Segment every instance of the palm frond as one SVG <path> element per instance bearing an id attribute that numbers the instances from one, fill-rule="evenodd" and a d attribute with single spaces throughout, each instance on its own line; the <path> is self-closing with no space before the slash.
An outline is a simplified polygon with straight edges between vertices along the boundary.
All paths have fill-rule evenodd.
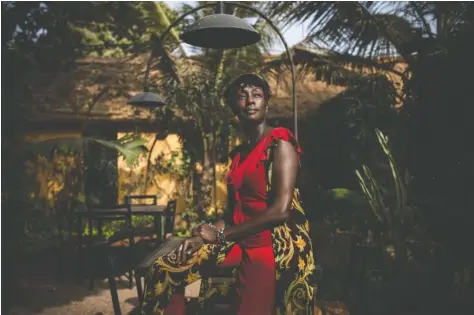
<path id="1" fill-rule="evenodd" d="M 389 205 L 385 205 L 384 200 L 387 193 L 383 193 L 369 166 L 363 165 L 361 170 L 356 170 L 355 172 L 361 188 L 375 215 L 380 222 L 386 222 L 389 224 L 396 220 L 403 222 L 403 217 L 409 209 L 406 186 L 406 182 L 399 172 L 397 164 L 389 146 L 387 136 L 378 129 L 375 129 L 375 133 L 377 137 L 380 146 L 385 156 L 389 161 L 391 177 L 394 183 L 394 192 L 395 198 L 394 202 Z M 387 195 L 388 199 L 391 197 Z M 386 220 L 383 219 L 384 216 Z"/>
<path id="2" fill-rule="evenodd" d="M 403 179 L 400 173 L 396 162 L 392 154 L 388 144 L 388 138 L 378 129 L 376 129 L 375 132 L 377 136 L 379 143 L 383 150 L 389 161 L 390 167 L 392 173 L 392 177 L 394 181 L 395 190 L 396 194 L 396 207 L 397 211 L 396 211 L 395 215 L 399 215 L 402 212 L 407 200 L 406 191 L 404 184 Z"/>
<path id="3" fill-rule="evenodd" d="M 383 218 L 381 213 L 380 212 L 380 206 L 371 186 L 370 187 L 369 182 L 367 178 L 369 175 L 365 173 L 365 169 L 363 174 L 360 170 L 356 170 L 355 172 L 357 177 L 359 181 L 359 184 L 364 195 L 368 202 L 373 213 L 380 223 L 384 223 L 384 218 Z"/>
<path id="4" fill-rule="evenodd" d="M 433 19 L 435 17 L 431 13 L 430 8 L 431 4 L 424 2 L 409 2 L 407 8 L 408 8 L 407 13 L 413 16 L 414 20 L 421 26 L 422 30 L 422 34 L 426 34 L 430 38 L 434 38 L 434 31 L 431 27 L 429 19 Z"/>
<path id="5" fill-rule="evenodd" d="M 315 80 L 320 80 L 332 84 L 338 84 L 345 85 L 350 80 L 354 78 L 360 78 L 367 75 L 378 75 L 386 73 L 390 73 L 400 77 L 401 80 L 406 80 L 408 75 L 395 69 L 396 60 L 384 62 L 377 62 L 376 60 L 347 53 L 342 53 L 309 45 L 303 44 L 296 45 L 291 49 L 298 76 L 307 77 L 314 74 Z M 265 71 L 276 76 L 280 75 L 284 71 L 289 69 L 288 60 L 285 54 L 278 57 L 265 63 Z"/>
<path id="6" fill-rule="evenodd" d="M 275 43 L 280 41 L 280 39 L 277 39 L 275 31 L 269 26 L 267 22 L 260 18 L 254 23 L 253 27 L 261 34 L 261 39 L 257 44 L 258 48 L 259 46 L 260 51 L 263 51 L 264 55 L 269 55 L 270 53 L 270 49 Z"/>
<path id="7" fill-rule="evenodd" d="M 186 57 L 186 52 L 181 42 L 177 31 L 173 28 L 171 29 L 169 34 L 166 38 L 162 38 L 153 33 L 151 36 L 152 49 L 151 70 L 155 69 L 160 71 L 162 76 L 160 77 L 161 84 L 159 84 L 167 89 L 171 89 L 175 86 L 180 84 L 180 76 L 178 72 L 177 67 L 170 53 L 178 46 L 184 56 Z M 158 19 L 164 28 L 164 29 L 168 29 L 172 23 L 171 21 L 178 17 L 174 16 L 169 16 L 170 11 L 165 9 L 162 3 L 153 3 L 152 1 Z"/>
<path id="8" fill-rule="evenodd" d="M 160 85 L 166 87 L 166 89 L 171 88 L 181 83 L 180 75 L 179 75 L 176 64 L 164 45 L 163 41 L 159 38 L 157 36 L 153 36 L 151 40 L 153 44 L 152 51 L 153 58 L 150 60 L 152 63 L 151 69 L 154 70 L 155 69 L 160 71 L 161 76 L 158 81 L 162 81 Z"/>
<path id="9" fill-rule="evenodd" d="M 383 5 L 367 1 L 345 2 L 334 2 L 305 1 L 301 2 L 273 2 L 267 9 L 270 14 L 284 25 L 297 21 L 310 21 L 308 39 L 329 49 L 368 57 L 383 56 L 405 55 L 403 48 L 403 43 L 412 41 L 416 35 L 415 30 L 409 21 L 393 13 L 393 9 L 389 10 L 390 5 L 396 7 L 393 3 L 385 1 Z"/>
<path id="10" fill-rule="evenodd" d="M 137 138 L 132 135 L 126 136 L 114 141 L 108 141 L 100 139 L 88 138 L 85 139 L 92 142 L 96 142 L 104 146 L 117 151 L 124 159 L 128 166 L 132 166 L 137 163 L 140 156 L 148 152 L 146 146 L 146 140 L 141 138 Z"/>
<path id="11" fill-rule="evenodd" d="M 150 2 L 155 5 L 156 10 L 158 19 L 165 28 L 169 28 L 171 24 L 170 19 L 167 14 L 163 7 L 163 4 L 160 2 Z M 175 42 L 179 43 L 179 48 L 182 54 L 186 57 L 186 51 L 182 45 L 178 32 L 175 28 L 174 28 L 170 30 L 170 35 L 173 39 Z"/>

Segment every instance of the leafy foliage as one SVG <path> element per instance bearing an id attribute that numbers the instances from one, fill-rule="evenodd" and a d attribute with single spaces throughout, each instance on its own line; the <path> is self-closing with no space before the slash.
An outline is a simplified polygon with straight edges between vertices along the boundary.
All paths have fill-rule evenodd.
<path id="1" fill-rule="evenodd" d="M 367 165 L 363 165 L 361 170 L 355 170 L 362 190 L 368 200 L 373 213 L 380 223 L 388 227 L 398 221 L 405 221 L 403 218 L 406 212 L 408 198 L 406 188 L 409 178 L 403 179 L 399 172 L 398 167 L 392 154 L 388 146 L 388 139 L 380 130 L 376 129 L 375 132 L 377 136 L 379 143 L 388 159 L 393 180 L 394 188 L 390 190 L 395 192 L 395 196 L 393 205 L 386 205 L 387 199 L 380 188 L 380 185 L 373 176 L 372 172 Z"/>
<path id="2" fill-rule="evenodd" d="M 189 159 L 189 164 L 185 163 L 189 177 L 188 182 L 191 186 L 187 212 L 190 218 L 202 219 L 206 212 L 219 212 L 216 197 L 216 165 L 218 161 L 218 150 L 227 152 L 228 148 L 218 148 L 227 144 L 228 137 L 235 132 L 235 126 L 229 123 L 232 119 L 232 114 L 227 106 L 223 103 L 222 96 L 223 87 L 236 75 L 248 71 L 253 71 L 263 65 L 264 59 L 260 48 L 270 42 L 264 41 L 260 44 L 233 50 L 220 51 L 207 49 L 195 49 L 193 59 L 182 59 L 178 61 L 171 57 L 172 49 L 155 37 L 153 53 L 156 57 L 151 69 L 159 69 L 163 76 L 152 83 L 165 95 L 168 105 L 168 109 L 175 115 L 170 121 L 170 132 L 176 132 L 181 137 L 185 154 Z M 223 11 L 242 17 L 252 17 L 247 11 L 226 5 Z M 183 23 L 191 23 L 204 15 L 211 13 L 211 10 L 202 10 Z M 257 27 L 262 28 L 264 24 L 256 20 Z M 179 69 L 189 69 L 179 71 L 176 62 L 181 62 Z M 190 8 L 184 6 L 183 11 Z"/>
<path id="3" fill-rule="evenodd" d="M 466 12 L 464 4 L 458 4 L 448 7 L 438 3 L 420 2 L 416 4 L 408 3 L 358 1 L 349 3 L 337 2 L 308 2 L 274 2 L 268 5 L 268 11 L 284 25 L 288 25 L 293 21 L 300 21 L 305 20 L 310 21 L 309 33 L 307 39 L 325 47 L 339 51 L 370 58 L 381 56 L 385 57 L 401 55 L 407 62 L 413 58 L 409 56 L 411 51 L 407 50 L 411 44 L 419 40 L 424 36 L 434 36 L 432 20 L 442 11 L 451 15 L 450 26 L 454 28 L 462 24 L 466 17 L 460 12 Z"/>
<path id="4" fill-rule="evenodd" d="M 267 12 L 283 26 L 288 26 L 294 22 L 309 21 L 308 37 L 302 42 L 310 47 L 325 51 L 310 58 L 296 59 L 298 65 L 306 71 L 330 73 L 330 79 L 333 83 L 338 78 L 350 78 L 364 69 L 373 69 L 380 73 L 388 72 L 398 77 L 407 86 L 402 86 L 408 95 L 419 94 L 416 90 L 409 89 L 408 83 L 414 72 L 419 70 L 419 62 L 429 55 L 447 54 L 446 46 L 450 39 L 472 28 L 472 6 L 466 3 L 447 4 L 428 2 L 374 2 L 365 1 L 347 2 L 324 2 L 305 1 L 301 2 L 272 2 L 265 7 Z M 406 63 L 409 67 L 404 71 L 399 71 L 394 68 L 400 62 Z"/>
<path id="5" fill-rule="evenodd" d="M 145 153 L 143 140 L 132 138 L 123 138 L 116 141 L 107 141 L 93 138 L 71 139 L 60 139 L 33 144 L 24 142 L 23 136 L 30 129 L 32 117 L 54 105 L 47 99 L 40 101 L 35 92 L 50 87 L 52 82 L 58 78 L 58 74 L 70 71 L 76 66 L 79 58 L 90 56 L 130 56 L 150 51 L 150 35 L 163 30 L 167 26 L 162 24 L 158 14 L 165 12 L 171 19 L 175 14 L 162 3 L 152 2 L 104 3 L 98 2 L 65 3 L 51 2 L 2 2 L 2 52 L 2 60 L 6 71 L 14 74 L 3 86 L 4 98 L 2 138 L 2 149 L 5 155 L 1 162 L 8 166 L 5 170 L 6 181 L 2 193 L 2 204 L 6 220 L 10 222 L 8 233 L 13 241 L 6 245 L 14 247 L 25 234 L 25 220 L 33 219 L 31 202 L 26 183 L 34 183 L 25 172 L 25 161 L 28 152 L 36 152 L 48 157 L 54 157 L 59 152 L 71 150 L 80 152 L 86 144 L 96 143 L 117 150 L 131 166 L 140 154 Z M 92 107 L 100 95 L 91 95 L 91 100 L 85 100 L 79 107 Z M 176 47 L 176 40 L 169 36 L 167 43 Z M 109 87 L 104 87 L 103 93 L 115 92 Z M 74 196 L 79 197 L 75 191 Z"/>
<path id="6" fill-rule="evenodd" d="M 39 154 L 47 158 L 52 158 L 56 149 L 63 152 L 77 151 L 75 152 L 82 151 L 87 143 L 94 142 L 98 143 L 108 148 L 116 150 L 125 160 L 128 166 L 131 166 L 137 163 L 140 155 L 148 152 L 145 146 L 145 139 L 137 138 L 132 134 L 128 134 L 115 141 L 108 141 L 89 137 L 73 138 L 61 137 L 49 140 L 41 141 L 24 142 L 24 150 L 30 154 Z"/>
<path id="7" fill-rule="evenodd" d="M 402 166 L 408 166 L 414 177 L 416 191 L 426 197 L 436 196 L 437 201 L 446 205 L 456 203 L 456 208 L 464 213 L 466 199 L 459 194 L 464 179 L 461 168 L 466 158 L 466 146 L 459 140 L 465 137 L 467 129 L 455 127 L 464 125 L 462 115 L 470 111 L 470 98 L 466 96 L 467 82 L 464 78 L 474 69 L 471 56 L 473 49 L 471 38 L 474 33 L 473 21 L 474 7 L 472 3 L 402 2 L 313 2 L 273 2 L 266 6 L 267 12 L 284 25 L 304 21 L 310 22 L 309 32 L 304 44 L 314 53 L 294 54 L 299 69 L 331 83 L 340 81 L 351 89 L 351 80 L 355 79 L 360 82 L 367 78 L 366 86 L 370 86 L 370 77 L 364 70 L 371 69 L 374 75 L 389 75 L 399 83 L 393 87 L 399 90 L 397 103 L 401 105 L 399 117 L 390 115 L 375 120 L 364 114 L 351 123 L 357 127 L 369 120 L 376 123 L 367 129 L 380 128 L 391 136 L 397 159 Z M 357 157 L 366 157 L 374 142 L 363 150 L 355 150 L 352 142 L 348 141 L 340 147 L 348 147 L 338 152 L 327 152 L 328 158 L 340 157 L 341 165 L 346 165 L 348 161 L 341 156 L 352 154 Z M 437 220 L 445 221 L 445 214 L 441 209 L 437 215 L 427 209 Z M 324 126 L 326 120 L 315 118 L 319 125 Z M 318 116 L 327 118 L 322 108 Z M 433 201 L 425 204 L 427 208 L 433 208 Z M 332 178 L 345 178 L 350 175 L 340 175 Z M 334 146 L 342 142 L 333 138 Z M 364 98 L 361 104 L 373 102 Z M 317 142 L 316 147 L 322 148 L 323 144 Z M 349 166 L 343 173 L 349 174 Z M 274 70 L 278 69 L 279 65 L 275 63 Z M 431 137 L 436 141 L 427 142 Z M 466 211 L 462 216 L 468 218 Z M 394 121 L 387 120 L 391 116 Z"/>
<path id="8" fill-rule="evenodd" d="M 360 183 L 373 209 L 370 221 L 367 217 L 356 218 L 368 207 L 353 207 L 342 215 L 335 215 L 334 203 L 327 202 L 318 207 L 335 221 L 345 219 L 350 223 L 345 225 L 361 231 L 370 229 L 380 247 L 362 250 L 353 267 L 358 272 L 349 288 L 350 293 L 347 298 L 353 314 L 380 314 L 405 304 L 421 305 L 423 302 L 410 300 L 407 292 L 428 292 L 427 301 L 433 300 L 433 296 L 447 297 L 429 289 L 430 278 L 446 277 L 445 283 L 436 287 L 452 288 L 454 268 L 437 257 L 437 268 L 431 263 L 432 253 L 440 253 L 432 247 L 433 238 L 448 246 L 451 259 L 464 266 L 473 260 L 473 252 L 460 245 L 459 240 L 472 238 L 472 199 L 463 195 L 465 183 L 473 180 L 472 163 L 466 163 L 470 157 L 471 147 L 462 141 L 472 130 L 463 118 L 473 111 L 467 78 L 474 69 L 472 38 L 474 34 L 474 6 L 469 2 L 448 3 L 434 2 L 313 2 L 280 2 L 267 3 L 266 10 L 284 27 L 305 21 L 309 23 L 309 32 L 304 44 L 306 52 L 295 48 L 295 60 L 301 72 L 312 73 L 318 79 L 351 87 L 351 80 L 355 79 L 368 88 L 371 84 L 371 74 L 377 76 L 386 75 L 398 82 L 400 110 L 398 115 L 383 114 L 390 106 L 371 110 L 371 114 L 364 110 L 349 112 L 345 106 L 332 101 L 332 111 L 323 107 L 308 123 L 316 125 L 308 128 L 314 135 L 312 145 L 305 144 L 307 156 L 314 156 L 308 164 L 314 167 L 309 177 L 313 188 L 318 180 L 322 187 L 349 187 L 355 189 Z M 390 158 L 377 147 L 387 145 L 381 137 L 374 139 L 373 129 L 379 129 L 390 138 Z M 405 177 L 394 171 L 408 169 L 414 177 L 407 197 Z M 375 103 L 376 97 L 360 99 L 361 105 Z M 274 63 L 270 69 L 277 73 L 284 61 Z M 388 91 L 377 88 L 372 91 L 379 97 Z M 351 177 L 353 169 L 359 169 L 359 177 Z M 356 131 L 365 126 L 369 127 L 361 135 Z M 362 88 L 363 95 L 371 89 Z M 357 143 L 355 135 L 362 136 Z M 384 303 L 387 309 L 378 309 Z M 420 205 L 421 211 L 412 205 Z M 343 97 L 337 101 L 348 101 Z M 393 166 L 396 159 L 398 167 Z"/>
<path id="9" fill-rule="evenodd" d="M 160 22 L 164 12 L 168 17 L 173 14 L 163 3 L 147 2 L 105 3 L 88 1 L 79 3 L 38 2 L 34 3 L 8 2 L 2 3 L 2 8 L 6 15 L 6 36 L 4 40 L 8 46 L 14 49 L 22 49 L 26 52 L 35 47 L 40 56 L 47 57 L 46 52 L 53 52 L 53 56 L 60 53 L 68 57 L 67 61 L 74 61 L 76 57 L 94 53 L 111 53 L 114 49 L 119 48 L 129 52 L 140 52 L 148 51 L 147 43 L 150 35 L 163 30 L 163 26 Z M 44 64 L 44 59 L 36 58 L 39 63 Z M 61 51 L 55 49 L 57 44 L 61 45 Z"/>
<path id="10" fill-rule="evenodd" d="M 94 141 L 99 143 L 105 146 L 118 151 L 124 158 L 128 166 L 132 166 L 137 163 L 138 159 L 141 154 L 148 152 L 147 148 L 145 146 L 146 140 L 139 138 L 137 138 L 133 135 L 127 135 L 115 141 L 112 142 L 99 139 L 89 139 L 90 141 Z"/>

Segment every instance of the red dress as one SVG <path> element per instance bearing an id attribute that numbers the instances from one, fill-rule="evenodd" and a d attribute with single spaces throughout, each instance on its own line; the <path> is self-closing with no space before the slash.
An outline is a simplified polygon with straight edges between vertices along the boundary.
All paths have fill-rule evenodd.
<path id="1" fill-rule="evenodd" d="M 279 254 L 281 249 L 273 246 L 272 231 L 267 229 L 233 244 L 225 254 L 224 258 L 217 266 L 221 268 L 237 267 L 238 271 L 236 304 L 234 309 L 237 315 L 274 315 L 277 309 L 286 309 L 286 296 L 291 297 L 295 293 L 284 288 L 276 288 L 277 282 L 287 278 L 285 271 L 288 267 L 284 270 L 275 260 L 275 252 Z M 239 224 L 248 220 L 266 210 L 268 206 L 266 165 L 268 148 L 280 139 L 294 143 L 299 156 L 301 151 L 290 131 L 284 128 L 275 128 L 270 133 L 260 140 L 243 160 L 238 149 L 233 157 L 227 178 L 230 196 L 233 200 L 233 224 Z M 160 310 L 166 306 L 165 315 L 180 315 L 185 313 L 184 304 L 184 290 L 179 285 L 198 275 L 201 266 L 193 260 L 183 266 L 176 265 L 175 257 L 171 256 L 158 261 L 151 273 L 152 277 L 147 280 L 149 284 L 145 295 L 144 314 L 161 314 Z M 214 245 L 206 245 L 200 250 L 207 256 L 212 249 Z M 295 274 L 291 273 L 289 277 L 292 286 L 297 288 L 297 294 L 301 294 L 298 287 L 291 282 L 295 280 Z M 297 250 L 307 256 L 311 251 L 311 247 L 307 245 L 307 252 Z M 302 240 L 298 238 L 299 246 L 303 247 Z M 285 293 L 284 297 L 279 295 L 280 291 Z M 307 297 L 308 303 L 312 304 L 312 300 Z M 301 282 L 305 278 L 298 278 L 297 281 Z M 168 304 L 167 298 L 172 295 L 171 299 Z M 285 301 L 276 300 L 277 296 Z M 311 261 L 307 259 L 309 267 Z M 298 211 L 293 211 L 296 216 Z M 291 257 L 285 254 L 285 258 Z M 306 239 L 308 245 L 310 240 Z"/>
<path id="2" fill-rule="evenodd" d="M 275 275 L 276 271 L 271 230 L 267 229 L 236 243 L 219 267 L 223 268 L 234 267 L 239 267 L 239 274 L 237 284 L 237 291 L 238 299 L 236 307 L 237 315 L 271 315 L 275 313 Z M 233 195 L 233 224 L 239 224 L 250 219 L 266 210 L 268 206 L 266 175 L 265 165 L 267 148 L 272 144 L 274 139 L 281 139 L 288 141 L 294 138 L 290 131 L 284 128 L 276 128 L 259 141 L 246 157 L 242 157 L 241 153 L 237 151 L 233 158 L 227 178 L 228 192 Z M 301 150 L 297 147 L 298 155 Z"/>
<path id="3" fill-rule="evenodd" d="M 250 219 L 263 211 L 267 208 L 267 200 L 266 173 L 264 165 L 267 149 L 275 139 L 281 139 L 285 141 L 289 141 L 294 138 L 291 132 L 285 128 L 275 128 L 269 134 L 262 138 L 243 160 L 241 158 L 241 153 L 237 151 L 233 158 L 227 178 L 227 182 L 229 189 L 229 193 L 233 193 L 234 199 L 234 206 L 233 223 L 238 224 Z M 251 248 L 259 247 L 272 246 L 271 229 L 266 229 L 255 235 L 251 236 L 240 242 L 243 246 Z M 297 145 L 298 158 L 301 151 Z"/>

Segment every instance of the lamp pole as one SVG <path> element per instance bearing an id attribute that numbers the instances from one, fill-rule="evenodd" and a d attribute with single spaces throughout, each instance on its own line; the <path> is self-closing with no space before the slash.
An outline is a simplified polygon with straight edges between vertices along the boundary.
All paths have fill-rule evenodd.
<path id="1" fill-rule="evenodd" d="M 293 120 L 294 135 L 298 140 L 298 124 L 297 111 L 296 88 L 296 77 L 293 57 L 290 51 L 287 43 L 277 26 L 264 14 L 258 10 L 250 6 L 237 2 L 230 3 L 230 5 L 236 6 L 250 11 L 256 14 L 267 22 L 278 35 L 284 46 L 289 61 L 292 81 L 292 98 Z M 162 43 L 173 27 L 177 26 L 185 17 L 202 9 L 212 7 L 216 5 L 215 3 L 208 3 L 194 8 L 183 14 L 170 24 L 170 26 L 161 34 L 160 39 Z M 149 92 L 149 76 L 154 55 L 154 51 L 152 51 L 147 61 L 144 79 L 144 92 Z M 221 1 L 220 6 L 221 13 L 223 9 L 223 4 Z"/>

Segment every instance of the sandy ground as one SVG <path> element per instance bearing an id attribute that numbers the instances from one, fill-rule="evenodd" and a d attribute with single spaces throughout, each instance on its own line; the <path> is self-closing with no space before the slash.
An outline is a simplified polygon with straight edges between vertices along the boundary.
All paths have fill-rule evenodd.
<path id="1" fill-rule="evenodd" d="M 69 275 L 69 279 L 60 281 L 58 277 L 58 266 L 55 262 L 55 255 L 47 252 L 44 256 L 21 262 L 16 262 L 14 270 L 9 270 L 15 277 L 15 284 L 6 294 L 2 282 L 2 314 L 6 314 L 3 310 L 3 302 L 7 300 L 12 306 L 9 314 L 18 315 L 114 315 L 112 301 L 107 280 L 95 280 L 95 290 L 89 290 L 87 278 L 79 284 L 73 272 L 68 272 L 64 274 Z M 128 289 L 128 279 L 124 276 L 117 280 L 118 292 L 122 315 L 140 315 L 136 288 Z M 344 303 L 336 301 L 327 301 L 322 303 L 326 312 L 321 312 L 320 308 L 316 307 L 314 315 L 349 315 Z M 441 312 L 438 310 L 437 314 L 464 315 L 472 313 L 472 307 L 458 306 L 454 309 L 449 309 Z M 69 270 L 77 270 L 74 266 L 78 261 L 76 257 L 72 257 Z M 409 315 L 434 314 L 433 312 L 394 314 L 397 315 Z M 472 298 L 470 298 L 468 304 L 472 306 Z M 469 308 L 469 312 L 464 311 Z"/>
<path id="2" fill-rule="evenodd" d="M 22 290 L 26 293 L 29 302 L 27 306 L 17 306 L 12 309 L 11 315 L 114 315 L 111 298 L 107 282 L 103 281 L 98 283 L 96 289 L 90 291 L 87 287 L 87 283 L 80 285 L 25 285 Z M 126 288 L 126 283 L 123 277 L 118 292 L 122 314 L 135 315 L 139 315 L 137 293 L 135 287 L 131 289 Z M 330 315 L 348 315 L 343 303 L 335 302 L 327 302 L 326 307 Z M 322 315 L 323 313 L 316 307 L 314 315 Z"/>
<path id="3" fill-rule="evenodd" d="M 73 265 L 79 262 L 74 255 L 69 262 L 69 272 L 64 273 L 68 279 L 58 279 L 58 266 L 56 262 L 54 253 L 47 253 L 32 259 L 16 263 L 15 280 L 16 285 L 12 289 L 11 305 L 13 305 L 9 314 L 16 315 L 114 315 L 111 297 L 107 280 L 96 279 L 94 291 L 89 289 L 87 278 L 79 283 L 73 271 L 77 268 Z M 128 290 L 128 280 L 126 276 L 121 276 L 120 279 L 116 278 L 122 315 L 139 315 L 140 312 L 136 287 Z M 343 304 L 328 302 L 332 305 L 327 305 L 328 315 L 344 315 L 348 314 Z M 10 300 L 10 296 L 2 294 L 2 298 Z M 315 315 L 322 315 L 321 311 L 315 309 Z"/>
<path id="4" fill-rule="evenodd" d="M 96 284 L 95 290 L 89 290 L 86 282 L 80 285 L 64 284 L 66 285 L 25 285 L 22 291 L 24 291 L 28 300 L 27 306 L 18 301 L 12 310 L 11 315 L 34 315 L 32 314 L 44 315 L 114 315 L 112 304 L 111 297 L 107 282 L 103 281 Z M 131 289 L 126 288 L 125 283 L 119 285 L 118 292 L 122 314 L 139 315 L 137 292 L 135 286 Z"/>

